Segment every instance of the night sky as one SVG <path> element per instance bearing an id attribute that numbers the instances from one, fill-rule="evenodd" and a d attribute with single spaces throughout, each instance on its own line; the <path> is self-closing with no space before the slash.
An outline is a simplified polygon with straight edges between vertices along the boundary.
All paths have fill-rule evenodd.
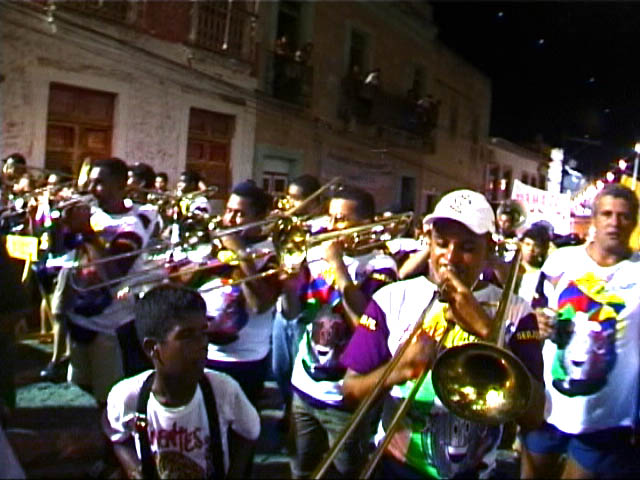
<path id="1" fill-rule="evenodd" d="M 491 78 L 493 98 L 490 135 L 503 137 L 517 143 L 532 142 L 539 133 L 546 143 L 565 148 L 565 157 L 575 158 L 579 170 L 590 175 L 602 174 L 620 157 L 634 158 L 633 146 L 640 138 L 640 2 L 583 3 L 579 2 L 515 2 L 499 3 L 479 1 L 475 2 L 433 2 L 435 22 L 439 29 L 439 39 Z"/>

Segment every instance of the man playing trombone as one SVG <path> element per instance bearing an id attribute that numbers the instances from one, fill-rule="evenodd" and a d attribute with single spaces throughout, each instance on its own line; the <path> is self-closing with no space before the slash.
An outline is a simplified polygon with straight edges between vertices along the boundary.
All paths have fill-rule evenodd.
<path id="1" fill-rule="evenodd" d="M 207 306 L 209 344 L 208 348 L 207 367 L 227 373 L 237 381 L 251 402 L 255 405 L 268 371 L 270 343 L 274 306 L 280 291 L 278 280 L 272 275 L 247 281 L 243 279 L 272 269 L 275 265 L 273 243 L 260 227 L 250 227 L 241 232 L 222 236 L 221 240 L 225 251 L 235 256 L 235 265 L 223 265 L 216 269 L 199 288 Z M 272 202 L 271 196 L 258 187 L 253 181 L 247 180 L 236 185 L 227 201 L 225 211 L 222 217 L 222 229 L 240 227 L 265 219 Z M 244 280 L 239 284 L 229 284 L 235 280 Z"/>
<path id="2" fill-rule="evenodd" d="M 97 201 L 97 206 L 82 204 L 71 207 L 65 217 L 71 231 L 82 236 L 84 241 L 78 248 L 77 258 L 79 269 L 69 272 L 70 276 L 65 281 L 66 294 L 63 307 L 72 341 L 68 379 L 92 392 L 100 404 L 105 402 L 111 386 L 123 376 L 122 355 L 116 336 L 116 329 L 132 319 L 133 313 L 133 298 L 117 299 L 109 287 L 86 292 L 81 289 L 106 281 L 123 277 L 138 266 L 136 255 L 104 262 L 108 257 L 127 253 L 142 248 L 148 239 L 148 233 L 134 209 L 126 206 L 124 201 L 127 178 L 127 165 L 117 157 L 95 161 L 88 177 L 88 189 Z"/>
<path id="3" fill-rule="evenodd" d="M 329 241 L 310 249 L 307 259 L 308 275 L 301 278 L 297 289 L 294 282 L 285 282 L 283 289 L 282 315 L 290 320 L 302 314 L 309 322 L 302 336 L 293 368 L 291 382 L 293 388 L 292 413 L 295 434 L 296 450 L 292 464 L 293 478 L 307 478 L 318 459 L 335 440 L 351 416 L 342 399 L 342 379 L 346 370 L 339 362 L 339 357 L 374 291 L 397 278 L 395 260 L 378 248 L 349 246 L 349 237 Z M 346 186 L 334 192 L 329 204 L 330 230 L 339 231 L 351 227 L 364 226 L 372 221 L 375 213 L 375 203 L 371 194 L 359 188 Z M 334 462 L 335 469 L 345 478 L 354 478 L 364 458 L 372 425 L 364 425 L 362 431 L 351 439 Z"/>
<path id="4" fill-rule="evenodd" d="M 390 427 L 390 419 L 402 399 L 409 397 L 415 381 L 428 371 L 426 379 L 420 386 L 407 414 L 389 443 L 378 467 L 383 478 L 443 478 L 461 476 L 483 477 L 489 474 L 501 433 L 501 425 L 479 423 L 463 419 L 453 414 L 435 394 L 432 370 L 439 349 L 493 338 L 499 329 L 505 330 L 505 344 L 525 366 L 530 375 L 531 399 L 527 398 L 528 408 L 516 419 L 523 428 L 535 428 L 542 420 L 544 397 L 542 383 L 542 360 L 536 317 L 525 302 L 515 296 L 505 314 L 506 323 L 496 327 L 495 306 L 501 297 L 501 289 L 478 280 L 493 248 L 491 237 L 495 227 L 495 216 L 487 200 L 479 193 L 467 190 L 459 190 L 445 195 L 424 222 L 431 225 L 429 263 L 430 278 L 419 277 L 393 284 L 380 290 L 374 295 L 341 359 L 348 369 L 344 382 L 344 399 L 355 406 L 369 395 L 395 353 L 409 337 L 414 340 L 384 382 L 386 394 L 377 438 L 379 442 Z M 458 397 L 471 396 L 476 391 L 462 383 Z M 432 308 L 424 309 L 434 295 L 440 295 Z M 498 399 L 507 393 L 498 390 L 492 394 Z M 474 371 L 482 370 L 484 366 L 475 364 Z M 418 335 L 411 335 L 412 328 L 417 329 Z"/>

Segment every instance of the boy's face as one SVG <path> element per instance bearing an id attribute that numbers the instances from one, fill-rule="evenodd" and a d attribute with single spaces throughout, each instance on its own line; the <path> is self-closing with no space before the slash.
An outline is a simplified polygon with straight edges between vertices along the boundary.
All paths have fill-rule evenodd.
<path id="1" fill-rule="evenodd" d="M 173 328 L 163 340 L 155 342 L 152 348 L 151 357 L 156 370 L 160 373 L 169 376 L 194 376 L 197 381 L 202 372 L 206 363 L 208 339 L 206 334 L 207 322 L 204 314 L 193 314 L 185 319 Z"/>

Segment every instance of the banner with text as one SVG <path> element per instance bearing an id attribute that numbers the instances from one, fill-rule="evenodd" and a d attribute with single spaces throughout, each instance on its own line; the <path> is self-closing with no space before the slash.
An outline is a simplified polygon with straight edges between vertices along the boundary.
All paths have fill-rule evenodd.
<path id="1" fill-rule="evenodd" d="M 527 185 L 516 179 L 514 180 L 511 198 L 522 203 L 526 210 L 527 216 L 526 225 L 530 225 L 538 221 L 544 221 L 549 223 L 553 226 L 555 234 L 566 235 L 571 233 L 570 200 L 570 193 L 556 193 L 543 190 Z"/>

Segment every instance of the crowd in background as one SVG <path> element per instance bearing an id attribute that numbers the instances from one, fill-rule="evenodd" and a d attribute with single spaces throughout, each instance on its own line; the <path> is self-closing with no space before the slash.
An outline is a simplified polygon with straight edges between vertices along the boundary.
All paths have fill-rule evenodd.
<path id="1" fill-rule="evenodd" d="M 16 406 L 12 382 L 17 324 L 35 308 L 39 310 L 41 340 L 53 342 L 52 358 L 40 374 L 42 381 L 71 382 L 93 395 L 104 412 L 103 426 L 126 477 L 195 478 L 210 476 L 250 477 L 255 442 L 261 430 L 257 407 L 267 377 L 273 375 L 282 394 L 292 477 L 308 479 L 353 420 L 353 412 L 381 386 L 382 392 L 326 467 L 334 477 L 357 477 L 377 444 L 390 437 L 374 473 L 380 478 L 489 478 L 494 474 L 497 448 L 511 448 L 521 456 L 521 478 L 634 476 L 639 472 L 635 430 L 639 415 L 640 258 L 627 244 L 637 223 L 638 201 L 634 193 L 619 185 L 607 185 L 594 201 L 592 237 L 586 241 L 557 237 L 548 223 L 527 224 L 518 202 L 506 202 L 496 213 L 483 194 L 463 189 L 449 192 L 423 217 L 378 212 L 373 196 L 362 188 L 334 181 L 324 185 L 309 174 L 292 180 L 284 194 L 273 196 L 248 179 L 234 186 L 220 213 L 210 199 L 218 192 L 193 171 L 182 172 L 171 191 L 168 175 L 142 163 L 127 165 L 121 158 L 86 159 L 76 176 L 30 167 L 20 154 L 3 159 L 0 198 L 1 260 L 0 354 L 3 418 Z M 501 337 L 513 366 L 527 380 L 513 392 L 524 405 L 508 419 L 471 420 L 440 397 L 434 367 L 443 350 Z M 478 401 L 478 389 L 456 385 L 467 403 L 488 412 L 512 392 L 506 387 Z M 9 257 L 14 238 L 37 238 L 38 258 L 22 273 L 24 262 Z M 414 400 L 398 426 L 390 427 L 395 410 L 409 396 Z M 485 378 L 481 366 L 466 364 L 470 380 Z M 501 310 L 504 289 L 515 292 Z"/>

